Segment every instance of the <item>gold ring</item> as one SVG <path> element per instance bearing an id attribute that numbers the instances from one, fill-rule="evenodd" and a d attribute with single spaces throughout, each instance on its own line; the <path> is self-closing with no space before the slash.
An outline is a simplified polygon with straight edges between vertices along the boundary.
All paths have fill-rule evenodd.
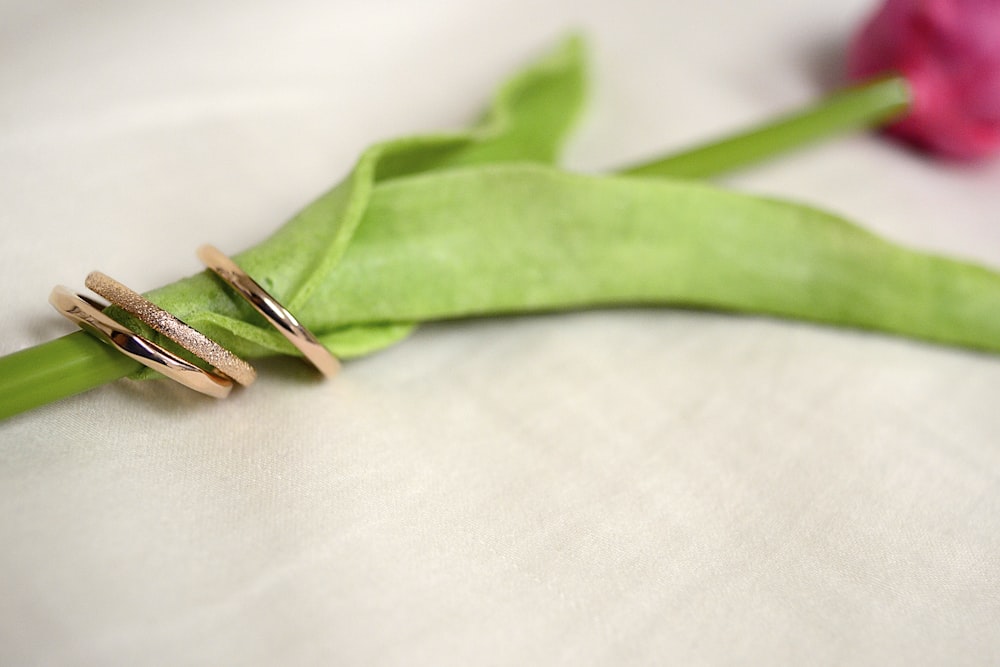
<path id="1" fill-rule="evenodd" d="M 202 245 L 196 253 L 204 264 L 238 292 L 245 299 L 283 335 L 319 370 L 326 376 L 335 375 L 340 367 L 339 361 L 285 308 L 235 263 L 220 251 L 211 245 Z"/>
<path id="2" fill-rule="evenodd" d="M 49 301 L 59 313 L 114 347 L 120 352 L 171 379 L 199 392 L 217 398 L 225 398 L 233 387 L 230 380 L 213 373 L 207 372 L 133 332 L 101 312 L 103 308 L 100 303 L 77 294 L 62 286 L 57 286 L 50 292 Z"/>
<path id="3" fill-rule="evenodd" d="M 256 372 L 252 366 L 228 350 L 127 287 L 98 271 L 93 271 L 87 277 L 85 283 L 87 287 L 138 318 L 153 329 L 166 336 L 191 353 L 211 365 L 219 373 L 228 377 L 245 386 L 253 383 L 256 378 Z"/>

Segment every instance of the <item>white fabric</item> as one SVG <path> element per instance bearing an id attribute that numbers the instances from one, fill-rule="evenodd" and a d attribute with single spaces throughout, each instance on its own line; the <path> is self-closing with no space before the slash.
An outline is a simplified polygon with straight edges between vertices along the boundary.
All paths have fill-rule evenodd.
<path id="1" fill-rule="evenodd" d="M 651 308 L 431 325 L 391 350 L 347 365 L 340 378 L 320 384 L 296 362 L 264 363 L 259 384 L 218 403 L 164 383 L 117 383 L 0 424 L 0 665 L 602 665 L 647 664 L 983 665 L 1000 663 L 1000 358 L 874 335 L 750 317 Z M 869 2 L 532 2 L 528 0 L 396 2 L 42 2 L 24 0 L 0 5 L 0 282 L 4 290 L 0 353 L 36 344 L 72 330 L 45 302 L 52 284 L 78 286 L 97 267 L 142 291 L 200 270 L 193 249 L 204 241 L 234 252 L 253 244 L 345 172 L 360 150 L 377 139 L 460 126 L 480 108 L 497 82 L 568 28 L 582 27 L 594 44 L 595 100 L 567 160 L 574 169 L 599 170 L 711 136 L 805 103 L 836 80 L 842 46 Z M 839 211 L 898 241 L 1000 266 L 999 164 L 976 169 L 934 163 L 876 138 L 858 135 L 810 149 L 727 181 L 736 188 L 808 201 Z"/>

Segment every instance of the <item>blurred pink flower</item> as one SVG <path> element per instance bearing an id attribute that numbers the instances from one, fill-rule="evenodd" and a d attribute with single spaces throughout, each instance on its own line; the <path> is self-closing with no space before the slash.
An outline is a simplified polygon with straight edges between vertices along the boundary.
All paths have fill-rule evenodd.
<path id="1" fill-rule="evenodd" d="M 1000 152 L 1000 0 L 888 0 L 854 39 L 849 52 L 849 75 L 855 79 L 869 79 L 882 73 L 893 71 L 904 74 L 913 89 L 914 101 L 909 115 L 888 127 L 889 132 L 913 144 L 933 152 L 957 159 L 978 159 Z"/>

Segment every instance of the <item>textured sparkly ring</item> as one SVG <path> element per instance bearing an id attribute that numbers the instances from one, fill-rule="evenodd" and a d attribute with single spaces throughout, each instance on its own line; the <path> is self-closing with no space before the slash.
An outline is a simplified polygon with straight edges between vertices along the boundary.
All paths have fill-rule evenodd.
<path id="1" fill-rule="evenodd" d="M 94 271 L 88 275 L 85 282 L 86 286 L 119 307 L 135 316 L 151 328 L 167 337 L 192 354 L 208 363 L 218 372 L 244 386 L 252 384 L 256 378 L 256 371 L 252 366 L 225 348 L 143 297 L 129 288 L 100 272 Z"/>

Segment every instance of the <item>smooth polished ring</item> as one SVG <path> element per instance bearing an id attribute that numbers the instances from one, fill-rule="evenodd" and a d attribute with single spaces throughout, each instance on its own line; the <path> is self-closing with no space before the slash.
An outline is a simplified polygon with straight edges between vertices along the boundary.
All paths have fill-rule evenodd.
<path id="1" fill-rule="evenodd" d="M 100 272 L 94 271 L 89 274 L 85 281 L 86 286 L 119 307 L 135 316 L 156 331 L 171 339 L 184 349 L 211 365 L 217 372 L 234 380 L 244 386 L 252 384 L 256 378 L 256 372 L 252 366 L 225 348 L 143 297 L 129 288 Z"/>
<path id="2" fill-rule="evenodd" d="M 319 370 L 326 376 L 334 376 L 338 371 L 341 363 L 295 317 L 235 263 L 220 251 L 211 245 L 202 245 L 196 253 L 203 263 L 233 288 L 261 314 Z"/>
<path id="3" fill-rule="evenodd" d="M 51 293 L 48 300 L 58 312 L 127 356 L 163 375 L 201 393 L 217 398 L 225 398 L 232 390 L 232 382 L 228 379 L 202 369 L 135 333 L 101 312 L 103 307 L 100 303 L 75 293 L 63 286 L 56 286 Z"/>

